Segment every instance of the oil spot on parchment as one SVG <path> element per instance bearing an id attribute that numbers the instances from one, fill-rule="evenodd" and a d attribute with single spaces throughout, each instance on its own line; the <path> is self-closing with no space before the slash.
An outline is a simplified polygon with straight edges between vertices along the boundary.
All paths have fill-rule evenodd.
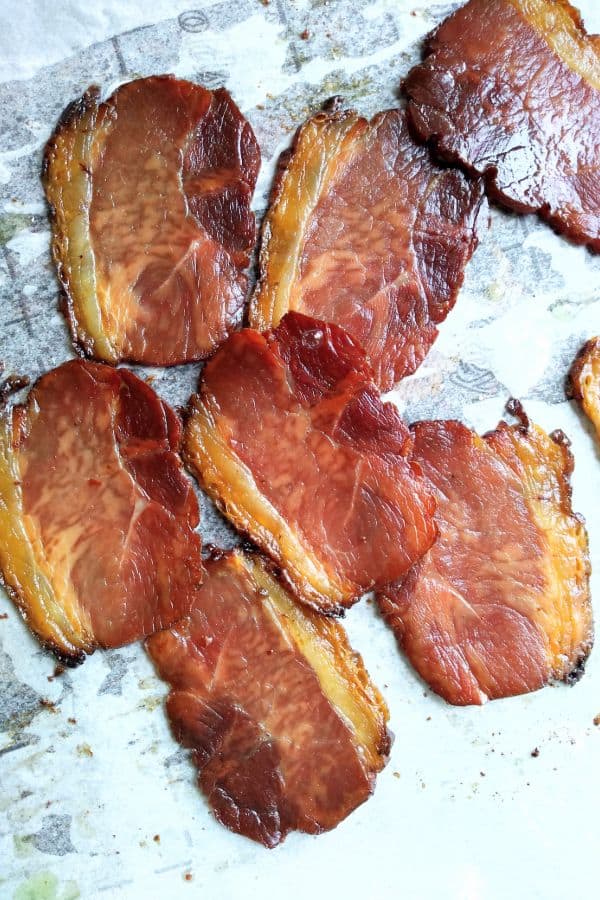
<path id="1" fill-rule="evenodd" d="M 67 881 L 61 886 L 56 876 L 51 871 L 40 871 L 30 877 L 16 888 L 12 900 L 78 900 L 81 896 L 77 883 L 71 880 Z"/>

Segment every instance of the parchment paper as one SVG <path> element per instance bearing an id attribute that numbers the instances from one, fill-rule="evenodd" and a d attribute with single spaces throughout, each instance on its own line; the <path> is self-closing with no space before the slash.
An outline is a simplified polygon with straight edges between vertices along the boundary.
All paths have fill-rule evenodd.
<path id="1" fill-rule="evenodd" d="M 431 695 L 399 655 L 391 635 L 366 601 L 346 615 L 350 637 L 388 700 L 396 740 L 389 765 L 379 779 L 374 797 L 336 830 L 317 839 L 295 834 L 272 853 L 226 831 L 211 819 L 186 753 L 171 738 L 162 710 L 165 689 L 139 645 L 95 655 L 80 668 L 53 679 L 54 661 L 31 637 L 9 600 L 0 596 L 0 632 L 0 898 L 71 900 L 76 897 L 161 898 L 411 898 L 544 898 L 597 896 L 600 730 L 592 721 L 600 711 L 600 661 L 593 652 L 585 678 L 575 688 L 559 687 L 475 709 L 453 709 Z M 57 304 L 58 291 L 49 257 L 49 228 L 39 179 L 41 150 L 64 106 L 94 81 L 108 94 L 123 80 L 168 71 L 214 87 L 225 85 L 253 124 L 265 161 L 256 194 L 256 210 L 263 213 L 274 161 L 300 123 L 329 96 L 339 93 L 366 115 L 398 102 L 398 83 L 418 56 L 418 42 L 454 5 L 410 0 L 197 2 L 193 10 L 180 3 L 0 2 L 0 356 L 10 370 L 35 376 L 73 355 Z M 495 425 L 509 396 L 521 397 L 529 414 L 546 429 L 563 428 L 571 438 L 576 459 L 574 505 L 588 520 L 594 566 L 600 554 L 600 458 L 589 427 L 564 396 L 563 381 L 571 359 L 585 338 L 600 331 L 600 259 L 563 241 L 533 217 L 519 218 L 495 211 L 469 269 L 462 294 L 425 364 L 392 395 L 407 418 L 456 417 L 483 431 Z M 197 365 L 160 372 L 154 386 L 171 403 L 184 403 L 197 382 Z M 204 498 L 202 531 L 209 541 L 230 544 L 234 536 Z M 590 30 L 600 30 L 600 8 L 581 0 Z"/>

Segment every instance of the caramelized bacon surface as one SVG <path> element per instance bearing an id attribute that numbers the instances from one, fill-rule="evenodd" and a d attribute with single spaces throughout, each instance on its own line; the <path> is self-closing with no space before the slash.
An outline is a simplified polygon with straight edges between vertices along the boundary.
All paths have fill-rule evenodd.
<path id="1" fill-rule="evenodd" d="M 260 163 L 260 153 L 254 134 L 226 90 L 211 91 L 168 75 L 141 79 L 121 86 L 106 102 L 100 104 L 98 88 L 92 88 L 66 110 L 45 150 L 44 185 L 53 216 L 53 253 L 64 292 L 64 303 L 74 340 L 89 354 L 112 363 L 125 359 L 147 364 L 168 365 L 204 358 L 239 324 L 248 280 L 244 274 L 255 239 L 255 224 L 250 205 Z"/>
<path id="2" fill-rule="evenodd" d="M 417 146 L 408 133 L 404 112 L 395 108 L 379 114 L 370 122 L 351 111 L 321 112 L 311 118 L 300 128 L 291 151 L 283 156 L 272 193 L 271 204 L 263 226 L 259 282 L 251 304 L 250 325 L 261 331 L 276 326 L 287 311 L 294 310 L 343 326 L 365 348 L 380 388 L 387 389 L 419 366 L 437 335 L 437 326 L 451 310 L 463 280 L 464 269 L 477 244 L 476 222 L 482 199 L 481 186 L 456 171 L 436 168 L 425 148 Z"/>
<path id="3" fill-rule="evenodd" d="M 217 819 L 228 828 L 273 848 L 293 829 L 317 834 L 332 828 L 371 795 L 376 774 L 383 768 L 389 748 L 387 709 L 381 695 L 371 683 L 359 655 L 353 652 L 340 624 L 297 605 L 257 556 L 247 556 L 235 551 L 208 562 L 206 579 L 186 620 L 148 639 L 146 646 L 160 674 L 172 687 L 166 706 L 175 737 L 192 751 L 200 784 Z"/>
<path id="4" fill-rule="evenodd" d="M 600 438 L 600 337 L 594 337 L 587 342 L 578 355 L 571 369 L 569 377 L 569 395 L 579 401 L 584 411 L 595 427 Z"/>
<path id="5" fill-rule="evenodd" d="M 592 643 L 587 534 L 581 519 L 572 513 L 570 480 L 573 462 L 563 434 L 550 436 L 534 425 L 510 426 L 504 423 L 482 439 L 456 421 L 419 422 L 414 426 L 415 456 L 436 489 L 439 538 L 429 552 L 398 585 L 389 587 L 377 597 L 380 608 L 414 667 L 433 690 L 453 704 L 476 704 L 537 689 L 553 679 L 574 679 L 581 670 Z"/>
<path id="6" fill-rule="evenodd" d="M 409 114 L 420 137 L 432 143 L 443 159 L 461 164 L 473 173 L 486 175 L 489 195 L 517 212 L 537 212 L 557 230 L 600 251 L 600 38 L 586 34 L 578 12 L 565 0 L 471 0 L 453 14 L 427 39 L 424 62 L 411 71 L 404 86 L 410 99 Z"/>
<path id="7" fill-rule="evenodd" d="M 198 503 L 177 454 L 181 440 L 181 422 L 152 389 L 129 371 L 77 360 L 68 362 L 46 374 L 32 387 L 25 405 L 3 410 L 0 419 L 0 566 L 6 586 L 33 632 L 63 660 L 76 664 L 97 647 L 119 646 L 171 625 L 189 610 L 202 578 L 200 537 L 193 530 L 198 523 Z"/>
<path id="8" fill-rule="evenodd" d="M 273 332 L 264 335 L 249 329 L 232 336 L 205 368 L 200 394 L 192 398 L 184 443 L 185 457 L 205 488 L 232 521 L 278 562 L 300 599 L 325 612 L 337 612 L 359 598 L 366 590 L 399 578 L 426 551 L 435 538 L 432 497 L 418 469 L 410 460 L 411 439 L 407 428 L 392 405 L 382 403 L 370 376 L 363 351 L 342 329 L 290 312 Z"/>

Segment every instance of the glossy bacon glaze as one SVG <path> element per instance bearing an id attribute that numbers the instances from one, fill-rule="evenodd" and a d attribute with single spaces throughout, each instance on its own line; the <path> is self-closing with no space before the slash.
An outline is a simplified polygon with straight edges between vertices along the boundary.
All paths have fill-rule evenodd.
<path id="1" fill-rule="evenodd" d="M 32 631 L 64 661 L 74 665 L 96 648 L 120 646 L 168 626 L 188 612 L 202 579 L 201 542 L 194 530 L 198 523 L 198 504 L 177 454 L 181 440 L 181 423 L 150 387 L 127 370 L 77 360 L 66 363 L 42 377 L 30 392 L 26 404 L 2 411 L 0 418 L 0 566 L 5 584 Z"/>
<path id="2" fill-rule="evenodd" d="M 452 308 L 463 279 L 464 269 L 477 244 L 476 222 L 482 201 L 482 186 L 453 170 L 441 170 L 433 164 L 427 150 L 415 144 L 408 131 L 403 110 L 395 109 L 378 114 L 371 122 L 350 111 L 319 112 L 300 128 L 291 151 L 282 157 L 263 227 L 259 282 L 251 303 L 250 324 L 260 332 L 276 326 L 287 311 L 294 310 L 343 326 L 365 348 L 379 386 L 386 389 L 419 366 L 437 335 L 437 326 Z"/>
<path id="3" fill-rule="evenodd" d="M 184 442 L 185 457 L 208 493 L 241 531 L 245 532 L 278 563 L 299 597 L 320 610 L 334 613 L 356 601 L 366 590 L 398 578 L 428 549 L 435 537 L 432 496 L 416 465 L 410 460 L 411 442 L 409 431 L 392 405 L 382 403 L 373 382 L 362 350 L 343 330 L 295 313 L 289 313 L 274 331 L 264 335 L 249 329 L 232 336 L 205 368 L 199 395 L 192 398 Z"/>
<path id="4" fill-rule="evenodd" d="M 414 426 L 415 455 L 437 492 L 439 540 L 399 585 L 388 588 L 377 597 L 381 609 L 414 667 L 432 688 L 452 704 L 473 704 L 535 690 L 554 679 L 573 679 L 581 670 L 593 641 L 589 586 L 590 570 L 586 529 L 581 519 L 572 513 L 570 481 L 573 462 L 563 435 L 550 436 L 532 424 L 509 426 L 502 422 L 495 431 L 481 438 L 456 421 L 421 422 Z"/>
<path id="5" fill-rule="evenodd" d="M 160 674 L 171 686 L 166 708 L 176 739 L 192 750 L 200 784 L 217 819 L 228 828 L 273 848 L 293 829 L 317 834 L 332 828 L 371 795 L 376 774 L 384 767 L 390 743 L 386 727 L 388 715 L 384 701 L 369 679 L 359 655 L 353 652 L 340 624 L 298 606 L 274 578 L 259 557 L 232 552 L 207 563 L 207 577 L 187 620 L 148 639 L 146 646 Z"/>
<path id="6" fill-rule="evenodd" d="M 53 253 L 64 292 L 64 305 L 74 340 L 88 354 L 112 363 L 125 359 L 146 364 L 169 365 L 204 358 L 239 324 L 247 286 L 246 268 L 255 239 L 255 224 L 250 205 L 260 163 L 260 151 L 251 128 L 225 89 L 214 92 L 170 76 L 144 78 L 121 86 L 106 102 L 100 104 L 98 88 L 92 88 L 80 99 L 67 108 L 46 148 L 43 179 L 53 221 Z"/>
<path id="7" fill-rule="evenodd" d="M 584 411 L 595 427 L 600 437 L 600 337 L 594 337 L 587 342 L 578 355 L 570 371 L 568 389 L 569 396 L 579 401 Z"/>
<path id="8" fill-rule="evenodd" d="M 517 212 L 536 212 L 576 242 L 589 244 L 597 252 L 600 248 L 600 38 L 587 35 L 578 12 L 566 0 L 471 0 L 435 30 L 426 43 L 424 62 L 411 71 L 404 86 L 410 99 L 409 114 L 421 138 L 432 142 L 443 159 L 461 164 L 473 173 L 486 175 L 489 195 Z"/>

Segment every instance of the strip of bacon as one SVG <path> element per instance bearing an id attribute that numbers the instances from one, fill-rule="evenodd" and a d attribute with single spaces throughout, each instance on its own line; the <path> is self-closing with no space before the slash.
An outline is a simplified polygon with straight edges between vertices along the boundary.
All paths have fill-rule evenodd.
<path id="1" fill-rule="evenodd" d="M 146 646 L 160 674 L 171 686 L 166 707 L 176 739 L 194 751 L 193 760 L 199 771 L 198 781 L 217 819 L 228 828 L 273 848 L 293 829 L 315 834 L 333 828 L 372 793 L 376 774 L 384 767 L 390 743 L 386 725 L 388 714 L 383 698 L 371 683 L 360 656 L 352 651 L 341 625 L 296 604 L 259 557 L 234 551 L 208 562 L 206 580 L 187 619 L 147 640 Z"/>
<path id="2" fill-rule="evenodd" d="M 129 371 L 77 360 L 65 363 L 42 377 L 30 392 L 26 403 L 0 413 L 0 568 L 8 590 L 34 634 L 67 664 L 77 664 L 97 647 L 118 647 L 172 624 L 188 612 L 202 579 L 201 542 L 194 530 L 199 518 L 197 500 L 177 454 L 181 441 L 181 422 L 152 389 Z"/>
<path id="3" fill-rule="evenodd" d="M 572 513 L 570 479 L 573 462 L 565 437 L 559 432 L 550 436 L 524 418 L 521 426 L 501 425 L 482 439 L 457 421 L 418 422 L 414 427 L 415 455 L 437 492 L 439 540 L 402 582 L 378 594 L 379 606 L 412 664 L 432 689 L 453 704 L 473 704 L 535 690 L 554 679 L 575 680 L 581 672 L 592 643 L 592 618 L 589 587 L 590 569 L 587 536 L 582 519 Z"/>
<path id="4" fill-rule="evenodd" d="M 290 312 L 273 332 L 264 335 L 249 329 L 232 336 L 205 367 L 200 393 L 192 398 L 184 442 L 185 457 L 204 487 L 228 517 L 278 563 L 300 599 L 324 612 L 337 613 L 357 600 L 365 591 L 401 577 L 435 540 L 432 496 L 418 468 L 410 459 L 411 441 L 408 430 L 393 405 L 381 403 L 362 350 L 342 329 Z"/>
<path id="5" fill-rule="evenodd" d="M 585 413 L 596 428 L 597 433 L 600 438 L 600 337 L 593 337 L 584 345 L 572 366 L 569 377 L 568 392 L 570 397 L 579 401 Z"/>
<path id="6" fill-rule="evenodd" d="M 455 170 L 441 170 L 432 163 L 427 150 L 415 144 L 408 131 L 404 112 L 395 108 L 376 115 L 371 122 L 350 111 L 320 112 L 300 127 L 292 148 L 281 159 L 263 228 L 260 258 L 260 279 L 251 303 L 250 324 L 260 331 L 276 326 L 287 311 L 294 310 L 343 326 L 365 348 L 379 387 L 388 389 L 419 366 L 437 336 L 437 326 L 454 306 L 467 263 L 477 244 L 477 218 L 482 202 L 482 187 Z"/>
<path id="7" fill-rule="evenodd" d="M 426 41 L 424 62 L 412 70 L 405 83 L 411 119 L 422 140 L 430 141 L 443 159 L 464 166 L 470 173 L 485 174 L 489 196 L 519 213 L 536 212 L 558 231 L 598 251 L 600 247 L 600 38 L 586 34 L 580 15 L 566 0 L 472 0 L 449 17 Z"/>
<path id="8" fill-rule="evenodd" d="M 255 239 L 255 224 L 250 205 L 260 164 L 260 152 L 253 132 L 226 90 L 209 91 L 198 85 L 169 76 L 144 78 L 121 86 L 106 102 L 100 104 L 98 88 L 90 88 L 83 97 L 67 108 L 45 150 L 43 181 L 53 220 L 53 252 L 64 294 L 64 306 L 74 340 L 87 354 L 112 363 L 124 360 L 164 366 L 207 357 L 240 322 L 247 287 L 246 268 Z"/>

